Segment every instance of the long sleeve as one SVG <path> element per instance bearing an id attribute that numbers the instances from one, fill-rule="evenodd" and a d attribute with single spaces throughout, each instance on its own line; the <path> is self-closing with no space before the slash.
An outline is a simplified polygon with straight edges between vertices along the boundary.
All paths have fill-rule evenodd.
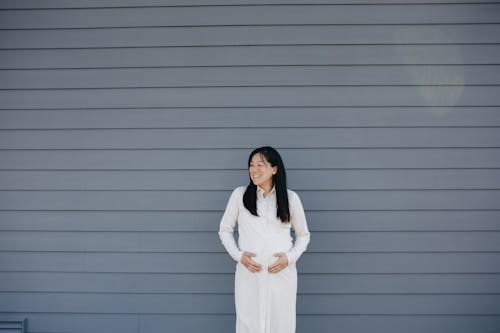
<path id="1" fill-rule="evenodd" d="M 233 259 L 238 262 L 240 261 L 243 253 L 238 247 L 235 241 L 233 232 L 237 219 L 239 211 L 239 207 L 238 203 L 239 197 L 238 188 L 233 190 L 233 191 L 229 199 L 223 215 L 220 222 L 219 230 L 218 234 L 221 241 L 226 250 Z"/>
<path id="2" fill-rule="evenodd" d="M 310 241 L 310 234 L 307 223 L 304 210 L 299 196 L 294 192 L 292 192 L 293 194 L 290 201 L 290 205 L 291 223 L 293 228 L 295 232 L 295 240 L 294 245 L 290 251 L 286 253 L 289 263 L 289 265 L 297 262 L 299 258 L 306 249 Z"/>

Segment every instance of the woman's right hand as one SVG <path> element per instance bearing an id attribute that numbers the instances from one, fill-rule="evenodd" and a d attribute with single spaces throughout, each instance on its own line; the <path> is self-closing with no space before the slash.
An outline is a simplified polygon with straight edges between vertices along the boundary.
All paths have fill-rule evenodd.
<path id="1" fill-rule="evenodd" d="M 262 265 L 254 261 L 251 257 L 255 257 L 256 255 L 255 253 L 249 252 L 244 252 L 241 258 L 241 262 L 249 271 L 254 272 L 258 272 L 262 270 Z"/>

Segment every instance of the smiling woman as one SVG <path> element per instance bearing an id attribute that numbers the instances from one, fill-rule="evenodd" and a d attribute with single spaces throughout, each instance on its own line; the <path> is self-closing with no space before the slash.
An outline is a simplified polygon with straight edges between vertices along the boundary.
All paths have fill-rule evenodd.
<path id="1" fill-rule="evenodd" d="M 240 186 L 233 190 L 220 223 L 219 236 L 226 250 L 237 263 L 235 277 L 236 333 L 294 333 L 296 325 L 296 306 L 297 278 L 296 261 L 306 249 L 310 240 L 310 235 L 301 201 L 297 193 L 286 188 L 286 172 L 280 155 L 273 147 L 266 146 L 254 150 L 250 155 L 248 163 L 250 182 L 248 186 Z M 233 236 L 233 229 L 238 222 L 239 239 L 237 245 Z M 292 226 L 295 231 L 296 240 L 294 245 L 290 233 Z"/>

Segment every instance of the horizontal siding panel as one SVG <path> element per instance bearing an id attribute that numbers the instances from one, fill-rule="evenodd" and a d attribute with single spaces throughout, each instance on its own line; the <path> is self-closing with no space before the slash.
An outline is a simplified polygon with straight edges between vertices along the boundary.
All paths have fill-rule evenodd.
<path id="1" fill-rule="evenodd" d="M 228 294 L 234 292 L 234 276 L 230 274 L 143 274 L 105 273 L 74 273 L 20 272 L 2 272 L 0 276 L 0 292 L 87 292 L 110 293 L 224 293 Z M 487 287 L 480 290 L 491 289 L 497 290 L 487 281 L 494 281 L 495 279 L 476 278 L 470 281 L 482 281 Z M 300 279 L 307 280 L 310 275 L 306 275 Z"/>
<path id="2" fill-rule="evenodd" d="M 371 333 L 403 332 L 408 333 L 441 333 L 445 332 L 462 333 L 496 333 L 500 324 L 500 318 L 496 316 L 479 316 L 470 315 L 466 316 L 446 315 L 368 315 L 353 314 L 349 315 L 336 314 L 335 316 L 313 315 L 297 315 L 297 332 L 332 333 L 330 332 L 341 333 L 365 332 L 368 326 Z M 181 316 L 171 315 L 142 315 L 141 332 L 146 333 L 155 333 L 170 325 L 186 328 L 193 332 L 201 332 L 209 325 L 217 328 L 217 332 L 225 333 L 234 332 L 234 322 L 226 322 L 226 317 L 221 315 L 202 318 L 198 315 Z"/>
<path id="3" fill-rule="evenodd" d="M 162 231 L 206 231 L 215 232 L 218 228 L 218 224 L 223 213 L 224 206 L 220 206 L 217 211 L 162 211 L 158 212 L 144 211 L 134 212 L 90 211 L 81 212 L 73 211 L 0 211 L 0 231 L 131 231 L 135 232 Z M 500 231 L 500 210 L 490 210 L 486 211 L 474 210 L 468 210 L 390 211 L 320 211 L 310 210 L 306 205 L 305 209 L 308 222 L 309 230 L 313 232 L 320 231 Z"/>
<path id="4" fill-rule="evenodd" d="M 222 6 L 212 7 L 208 6 L 196 7 L 119 8 L 81 9 L 67 9 L 56 11 L 44 10 L 14 11 L 4 10 L 0 12 L 0 29 L 39 28 L 81 28 L 145 26 L 193 26 L 236 25 L 333 24 L 425 24 L 448 23 L 497 23 L 500 18 L 500 4 L 480 4 L 431 4 L 407 5 L 403 6 L 387 4 L 369 5 L 302 5 Z"/>
<path id="5" fill-rule="evenodd" d="M 16 313 L 16 316 L 22 315 L 27 318 L 28 323 L 29 333 L 66 333 L 70 332 L 75 333 L 86 333 L 90 332 L 99 333 L 111 332 L 130 333 L 137 333 L 137 328 L 139 325 L 139 317 L 135 314 L 74 314 L 63 311 L 60 313 Z"/>
<path id="6" fill-rule="evenodd" d="M 307 314 L 389 314 L 469 314 L 496 315 L 500 314 L 500 295 L 444 295 L 372 295 L 368 296 L 362 295 L 302 295 L 297 303 L 297 312 Z"/>
<path id="7" fill-rule="evenodd" d="M 29 294 L 0 293 L 3 301 L 0 305 L 0 311 L 55 312 L 103 313 L 155 313 L 159 314 L 166 313 L 234 314 L 234 295 L 174 294 L 138 294 L 134 295 L 124 294 L 103 295 L 99 294 L 47 294 L 43 293 Z M 500 295 L 445 295 L 299 295 L 297 302 L 297 314 L 445 314 L 467 314 L 500 315 Z M 73 301 L 78 296 L 78 302 Z"/>
<path id="8" fill-rule="evenodd" d="M 494 65 L 476 65 L 464 66 L 452 65 L 442 66 L 438 65 L 430 66 L 422 65 L 420 66 L 383 66 L 329 67 L 321 66 L 265 67 L 257 68 L 239 67 L 207 68 L 203 67 L 187 69 L 174 68 L 156 69 L 149 68 L 137 69 L 90 69 L 85 71 L 68 69 L 46 70 L 7 70 L 2 72 L 3 80 L 0 85 L 1 89 L 45 89 L 86 88 L 190 87 L 208 86 L 212 87 L 225 86 L 278 86 L 337 85 L 343 86 L 360 85 L 424 85 L 475 85 L 480 84 L 499 85 L 500 66 Z"/>
<path id="9" fill-rule="evenodd" d="M 370 294 L 387 293 L 399 293 L 403 294 L 422 293 L 434 293 L 438 294 L 443 293 L 457 294 L 468 293 L 483 293 L 498 294 L 500 287 L 500 275 L 492 274 L 481 275 L 477 274 L 393 274 L 301 274 L 298 286 L 298 292 L 302 294 L 311 293 L 325 294 L 330 293 L 366 293 Z"/>
<path id="10" fill-rule="evenodd" d="M 150 109 L 146 108 L 130 109 L 74 109 L 0 110 L 0 129 L 77 129 L 100 128 L 199 128 L 242 127 L 248 128 L 257 127 L 263 128 L 298 127 L 395 127 L 399 126 L 406 127 L 424 126 L 428 127 L 451 126 L 473 127 L 478 126 L 500 126 L 500 106 L 490 107 L 475 107 L 319 107 L 315 108 L 307 107 L 245 108 L 236 107 L 226 108 L 170 108 Z M 229 150 L 225 155 L 231 155 Z M 216 154 L 215 150 L 210 154 Z M 36 161 L 28 164 L 33 165 Z"/>
<path id="11" fill-rule="evenodd" d="M 25 313 L 25 317 L 29 315 L 30 332 L 37 333 L 53 332 L 58 333 L 86 333 L 90 331 L 98 333 L 120 332 L 127 333 L 137 332 L 137 328 L 140 324 L 140 332 L 147 333 L 157 333 L 168 327 L 182 327 L 185 332 L 201 332 L 209 328 L 215 332 L 226 333 L 234 332 L 235 322 L 234 314 L 141 314 L 137 315 L 123 314 L 87 314 L 65 313 Z M 337 333 L 350 333 L 365 330 L 367 325 L 372 333 L 385 333 L 393 329 L 400 332 L 417 333 L 424 331 L 428 333 L 441 333 L 445 332 L 464 333 L 497 333 L 497 329 L 500 325 L 500 316 L 470 315 L 466 316 L 448 315 L 337 315 L 333 316 L 315 315 L 297 315 L 297 332 L 305 332 L 330 333 L 333 329 Z"/>
<path id="12" fill-rule="evenodd" d="M 230 67 L 212 68 L 208 67 L 178 68 L 93 69 L 83 70 L 78 69 L 26 70 L 7 70 L 1 71 L 0 89 L 55 89 L 78 88 L 130 88 L 171 87 L 189 87 L 280 86 L 336 85 L 345 86 L 371 85 L 375 86 L 388 85 L 434 86 L 443 85 L 500 85 L 500 65 L 470 65 L 466 66 L 452 65 L 437 65 L 397 66 L 306 66 Z M 387 121 L 393 120 L 389 117 L 383 118 Z M 328 119 L 335 119 L 331 115 Z M 211 113 L 212 118 L 216 115 Z"/>
<path id="13" fill-rule="evenodd" d="M 400 315 L 377 315 L 371 316 L 349 315 L 321 316 L 323 315 L 306 315 L 308 316 L 298 317 L 297 324 L 297 332 L 306 332 L 313 331 L 316 333 L 330 333 L 334 330 L 335 333 L 343 333 L 362 332 L 369 328 L 370 333 L 384 333 L 392 331 L 410 333 L 441 333 L 445 332 L 462 333 L 496 333 L 497 328 L 500 327 L 500 318 L 497 316 L 445 316 L 434 315 L 430 316 L 420 315 L 416 316 Z M 149 333 L 154 331 L 144 331 L 144 333 Z"/>
<path id="14" fill-rule="evenodd" d="M 85 129 L 71 130 L 44 130 L 0 131 L 0 149 L 136 149 L 141 148 L 154 149 L 227 148 L 243 148 L 262 145 L 271 142 L 277 148 L 363 148 L 410 147 L 414 148 L 475 147 L 500 147 L 500 132 L 497 127 L 487 128 L 318 128 L 312 133 L 310 128 L 259 128 L 167 129 L 121 129 L 89 130 Z"/>
<path id="15" fill-rule="evenodd" d="M 185 47 L 120 48 L 80 49 L 60 49 L 0 50 L 0 69 L 85 68 L 99 68 L 144 67 L 149 68 L 171 66 L 246 66 L 271 65 L 275 66 L 296 65 L 432 65 L 440 64 L 451 65 L 470 65 L 474 64 L 491 65 L 500 64 L 500 45 L 495 44 L 489 45 L 484 44 L 464 45 L 451 44 L 447 45 L 431 45 L 337 45 L 259 46 Z M 436 81 L 441 75 L 437 73 L 432 78 Z"/>
<path id="16" fill-rule="evenodd" d="M 72 8 L 91 8 L 114 7 L 144 7 L 167 6 L 196 6 L 219 5 L 240 5 L 259 4 L 263 5 L 274 4 L 303 4 L 304 0 L 252 0 L 251 2 L 248 0 L 146 0 L 141 1 L 135 0 L 83 0 L 76 2 L 69 2 L 65 0 L 48 0 L 41 2 L 37 0 L 3 0 L 0 4 L 0 9 L 49 9 Z M 436 4 L 443 3 L 470 3 L 472 0 L 377 0 L 374 4 L 428 4 L 432 3 Z M 316 0 L 312 1 L 308 1 L 308 5 L 321 4 L 345 4 L 346 0 Z M 349 4 L 367 4 L 367 0 L 349 0 Z M 496 3 L 498 0 L 482 0 L 481 3 Z"/>
<path id="17" fill-rule="evenodd" d="M 192 210 L 196 211 L 211 210 L 218 210 L 225 206 L 229 197 L 228 191 L 187 191 L 183 190 L 169 191 L 91 191 L 42 191 L 0 191 L 0 210 L 98 210 L 103 211 L 120 210 L 124 211 L 145 210 L 160 210 L 164 211 L 177 210 Z M 500 201 L 500 190 L 349 190 L 345 191 L 300 191 L 300 195 L 305 207 L 315 210 L 404 210 L 453 209 L 457 210 L 480 209 L 497 209 Z"/>
<path id="18" fill-rule="evenodd" d="M 29 231 L 3 231 L 0 235 L 0 251 L 81 252 L 150 252 L 225 253 L 216 231 L 210 232 L 139 232 L 51 232 Z M 495 251 L 500 252 L 500 232 L 487 231 L 451 232 L 440 232 L 436 231 L 424 232 L 358 232 L 323 232 L 310 236 L 315 239 L 308 247 L 309 253 L 318 252 L 323 253 L 340 252 L 434 252 L 461 251 L 474 252 Z"/>
<path id="19" fill-rule="evenodd" d="M 29 319 L 30 333 L 44 333 L 48 332 L 57 333 L 89 333 L 87 332 L 102 333 L 116 332 L 125 333 L 137 333 L 139 326 L 145 324 L 141 319 L 142 315 L 138 314 L 87 313 L 73 313 L 64 312 L 60 313 L 28 313 Z M 224 327 L 218 322 L 226 324 L 232 320 L 234 316 L 230 315 L 221 315 L 220 320 L 218 315 L 192 315 L 198 317 L 194 322 L 211 328 L 220 327 Z M 186 321 L 182 328 L 197 326 L 192 324 L 193 320 L 189 317 L 184 315 L 178 315 L 179 319 Z M 218 330 L 216 332 L 225 333 L 229 333 L 230 331 Z M 162 329 L 166 327 L 170 327 L 170 325 L 166 325 Z"/>
<path id="20" fill-rule="evenodd" d="M 1 271 L 84 272 L 101 272 L 156 273 L 234 273 L 236 264 L 227 253 L 92 253 L 22 252 L 0 252 Z M 306 252 L 300 258 L 297 267 L 300 272 L 315 273 L 460 273 L 500 273 L 500 253 L 487 252 L 483 253 L 442 253 L 438 252 L 430 253 L 310 253 Z"/>
<path id="21" fill-rule="evenodd" d="M 0 211 L 0 230 L 46 231 L 131 231 L 139 232 L 146 231 L 213 231 L 217 229 L 215 225 L 221 220 L 223 207 L 221 206 L 219 211 L 188 211 L 180 212 L 176 211 L 164 212 L 73 212 L 13 211 Z M 328 224 L 328 216 L 321 219 L 324 224 Z M 490 217 L 494 219 L 498 215 L 493 213 Z M 500 217 L 500 210 L 498 216 Z"/>
<path id="22" fill-rule="evenodd" d="M 100 150 L 57 150 L 44 148 L 43 150 L 16 150 L 9 146 L 4 150 L 0 149 L 0 169 L 31 170 L 47 169 L 52 170 L 66 170 L 70 169 L 87 170 L 173 170 L 177 169 L 186 170 L 212 170 L 216 169 L 233 170 L 246 170 L 250 144 L 246 147 L 239 149 L 174 149 L 134 149 L 126 148 L 114 150 L 110 149 Z M 374 168 L 446 168 L 450 169 L 461 168 L 500 168 L 500 148 L 464 148 L 460 147 L 446 148 L 360 148 L 351 149 L 335 148 L 330 149 L 290 148 L 280 148 L 281 155 L 287 166 L 287 170 L 300 169 L 312 169 L 319 170 L 345 168 L 369 169 Z M 242 180 L 232 186 L 237 186 Z M 244 182 L 248 182 L 246 176 Z"/>
<path id="23" fill-rule="evenodd" d="M 6 109 L 21 108 L 88 108 L 193 107 L 263 107 L 286 106 L 434 106 L 440 107 L 449 106 L 500 106 L 500 86 L 399 86 L 395 87 L 387 86 L 368 87 L 364 86 L 321 86 L 281 87 L 212 87 L 123 89 L 73 89 L 35 90 L 0 90 L 0 108 Z"/>
<path id="24" fill-rule="evenodd" d="M 113 273 L 66 273 L 44 272 L 2 272 L 0 276 L 0 292 L 55 292 L 128 293 L 221 293 L 230 294 L 234 292 L 234 276 L 230 274 L 135 274 Z M 342 274 L 299 274 L 298 294 L 326 294 L 330 293 L 339 294 L 378 294 L 382 293 L 407 294 L 419 293 L 434 294 L 500 293 L 500 274 Z"/>
<path id="25" fill-rule="evenodd" d="M 53 30 L 0 30 L 1 49 L 44 48 L 135 47 L 168 46 L 258 45 L 317 44 L 430 44 L 470 43 L 475 44 L 500 43 L 500 25 L 496 24 L 462 25 L 458 24 L 429 26 L 423 25 L 371 25 L 367 24 L 353 25 L 339 25 L 301 26 L 297 25 L 279 26 L 255 26 L 177 27 L 126 28 L 61 29 Z"/>
<path id="26" fill-rule="evenodd" d="M 248 171 L 244 170 L 187 170 L 107 171 L 84 171 L 80 170 L 62 171 L 0 171 L 0 190 L 233 190 L 233 184 L 249 182 Z M 295 190 L 368 190 L 393 189 L 500 189 L 500 169 L 392 169 L 358 170 L 287 170 L 287 182 L 294 185 Z"/>

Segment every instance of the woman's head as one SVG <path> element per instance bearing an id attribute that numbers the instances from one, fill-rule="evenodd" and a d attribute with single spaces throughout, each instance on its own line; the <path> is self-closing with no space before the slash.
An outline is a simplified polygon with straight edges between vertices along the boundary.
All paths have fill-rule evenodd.
<path id="1" fill-rule="evenodd" d="M 278 152 L 272 147 L 267 146 L 255 149 L 250 155 L 248 161 L 249 176 L 254 185 L 258 185 L 262 187 L 268 183 L 271 187 L 275 185 L 278 178 L 286 178 L 286 174 L 285 174 L 282 160 Z"/>
<path id="2" fill-rule="evenodd" d="M 256 149 L 251 152 L 248 161 L 248 167 L 250 182 L 244 195 L 244 202 L 245 206 L 253 215 L 258 216 L 256 207 L 257 191 L 257 186 L 264 188 L 266 185 L 275 186 L 277 206 L 277 216 L 284 222 L 289 221 L 289 209 L 287 188 L 286 179 L 286 171 L 280 154 L 273 148 L 269 146 L 265 146 Z"/>

